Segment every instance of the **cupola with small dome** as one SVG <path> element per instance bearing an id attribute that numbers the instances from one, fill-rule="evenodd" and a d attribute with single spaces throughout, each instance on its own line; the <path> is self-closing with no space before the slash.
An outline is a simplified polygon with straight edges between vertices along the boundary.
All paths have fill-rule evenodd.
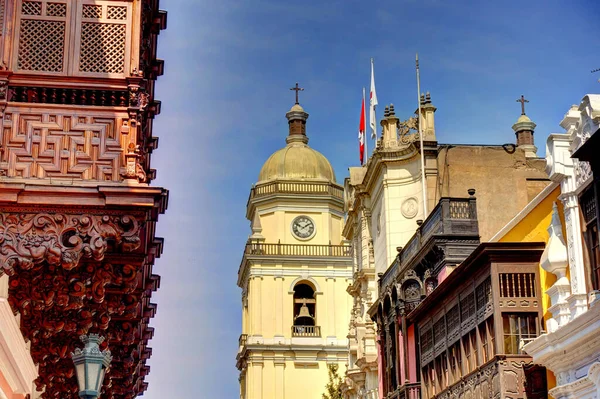
<path id="1" fill-rule="evenodd" d="M 309 139 L 306 135 L 306 122 L 309 114 L 304 111 L 303 107 L 296 103 L 292 107 L 286 114 L 289 126 L 289 133 L 286 139 L 286 146 L 272 154 L 264 164 L 260 171 L 258 179 L 259 183 L 271 180 L 280 179 L 307 180 L 318 180 L 331 182 L 335 183 L 336 180 L 333 168 L 325 156 L 308 146 Z"/>

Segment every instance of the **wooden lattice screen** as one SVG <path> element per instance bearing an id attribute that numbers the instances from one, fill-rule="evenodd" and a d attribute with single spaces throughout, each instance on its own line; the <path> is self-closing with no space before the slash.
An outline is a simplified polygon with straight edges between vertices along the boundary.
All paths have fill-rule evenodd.
<path id="1" fill-rule="evenodd" d="M 18 50 L 14 67 L 17 72 L 38 72 L 55 74 L 112 77 L 123 77 L 129 70 L 129 59 L 128 54 L 130 50 L 132 10 L 130 2 L 89 0 L 19 0 L 17 12 L 18 22 L 17 34 L 15 40 Z M 74 29 L 70 26 L 73 21 Z"/>

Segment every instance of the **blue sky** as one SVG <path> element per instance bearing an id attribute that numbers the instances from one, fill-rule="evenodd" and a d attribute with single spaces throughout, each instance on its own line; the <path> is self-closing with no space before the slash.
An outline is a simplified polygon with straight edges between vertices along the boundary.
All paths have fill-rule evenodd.
<path id="1" fill-rule="evenodd" d="M 155 184 L 170 188 L 169 210 L 159 220 L 158 235 L 165 237 L 165 251 L 154 268 L 162 277 L 161 288 L 154 296 L 159 311 L 152 324 L 156 326 L 147 399 L 170 397 L 233 398 L 239 395 L 235 359 L 240 328 L 241 293 L 235 282 L 243 248 L 250 231 L 244 211 L 251 184 L 255 182 L 261 166 L 271 153 L 284 145 L 287 128 L 285 114 L 295 100 L 289 89 L 298 81 L 304 89 L 300 101 L 310 115 L 307 127 L 311 145 L 329 158 L 341 183 L 349 167 L 358 164 L 357 135 L 362 87 L 369 85 L 369 59 L 374 56 L 380 116 L 385 104 L 393 103 L 400 118 L 410 117 L 416 107 L 414 56 L 418 50 L 421 61 L 422 91 L 430 91 L 436 107 L 437 138 L 441 143 L 514 143 L 511 127 L 521 112 L 516 100 L 522 93 L 528 98 L 527 113 L 537 124 L 535 140 L 543 156 L 547 134 L 562 131 L 558 124 L 571 104 L 577 103 L 587 93 L 600 93 L 600 84 L 590 70 L 600 68 L 597 41 L 600 6 L 593 0 L 574 1 L 480 2 L 429 0 L 363 1 L 199 0 L 162 0 L 160 6 L 168 11 L 168 29 L 160 35 L 159 56 L 166 61 L 165 75 L 157 83 L 157 98 L 163 102 L 162 113 L 155 121 L 155 135 L 160 137 L 159 148 L 153 155 L 153 167 L 159 171 Z"/>

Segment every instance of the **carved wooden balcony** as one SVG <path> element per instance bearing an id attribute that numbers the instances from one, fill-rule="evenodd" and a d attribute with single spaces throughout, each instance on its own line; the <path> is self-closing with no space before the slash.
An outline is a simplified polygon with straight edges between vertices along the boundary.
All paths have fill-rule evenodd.
<path id="1" fill-rule="evenodd" d="M 402 399 L 421 399 L 421 387 L 420 383 L 407 383 L 399 388 L 396 396 L 393 396 L 393 398 Z"/>
<path id="2" fill-rule="evenodd" d="M 239 348 L 238 352 L 242 352 L 246 345 L 248 336 L 247 334 L 241 334 L 239 338 Z"/>
<path id="3" fill-rule="evenodd" d="M 462 240 L 466 237 L 479 238 L 478 222 L 475 197 L 465 198 L 446 198 L 441 199 L 423 223 L 418 227 L 416 232 L 401 250 L 396 258 L 384 274 L 380 280 L 380 287 L 386 287 L 391 283 L 402 273 L 419 260 L 432 245 L 433 238 L 442 238 L 446 240 L 458 239 Z"/>
<path id="4" fill-rule="evenodd" d="M 320 326 L 298 326 L 294 325 L 291 330 L 292 332 L 292 337 L 320 337 L 321 333 Z"/>
<path id="5" fill-rule="evenodd" d="M 246 244 L 244 255 L 271 256 L 287 256 L 310 257 L 351 257 L 351 247 L 344 245 L 317 245 L 269 243 L 254 243 L 250 242 Z"/>
<path id="6" fill-rule="evenodd" d="M 545 369 L 533 365 L 530 356 L 514 355 L 497 355 L 491 361 L 453 383 L 432 397 L 439 398 L 470 397 L 479 398 L 496 397 L 522 399 L 548 397 L 544 389 L 536 390 L 537 386 L 545 385 Z M 537 380 L 544 380 L 541 384 L 532 383 Z M 424 393 L 423 397 L 431 397 Z"/>

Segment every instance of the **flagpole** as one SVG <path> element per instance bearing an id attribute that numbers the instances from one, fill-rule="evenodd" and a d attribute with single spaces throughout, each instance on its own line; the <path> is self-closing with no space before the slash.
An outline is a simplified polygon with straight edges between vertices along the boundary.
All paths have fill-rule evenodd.
<path id="1" fill-rule="evenodd" d="M 417 95 L 418 103 L 418 125 L 419 135 L 421 154 L 421 177 L 422 181 L 423 203 L 423 219 L 426 219 L 428 212 L 428 202 L 426 178 L 425 169 L 425 156 L 423 139 L 422 126 L 421 100 L 420 83 L 420 75 L 418 53 L 416 55 L 416 71 L 417 85 L 418 97 Z"/>
<path id="2" fill-rule="evenodd" d="M 368 162 L 369 155 L 368 154 L 367 144 L 368 140 L 366 138 L 366 120 L 365 123 L 365 130 L 363 134 L 365 158 L 366 159 L 364 163 L 365 164 L 369 163 Z M 365 104 L 365 87 L 363 87 L 363 104 Z"/>
<path id="3" fill-rule="evenodd" d="M 369 117 L 373 116 L 373 118 L 375 122 L 370 121 L 370 125 L 374 124 L 375 128 L 375 132 L 374 136 L 373 134 L 371 135 L 374 141 L 374 145 L 376 148 L 377 142 L 377 135 L 376 131 L 377 127 L 376 118 L 376 111 L 375 107 L 371 105 L 371 101 L 372 101 L 371 97 L 372 93 L 370 93 L 370 108 L 373 107 L 373 111 L 371 116 L 371 112 Z M 371 65 L 372 81 L 374 78 L 373 76 L 374 72 L 374 60 L 371 56 Z M 370 89 L 373 90 L 373 88 Z"/>

